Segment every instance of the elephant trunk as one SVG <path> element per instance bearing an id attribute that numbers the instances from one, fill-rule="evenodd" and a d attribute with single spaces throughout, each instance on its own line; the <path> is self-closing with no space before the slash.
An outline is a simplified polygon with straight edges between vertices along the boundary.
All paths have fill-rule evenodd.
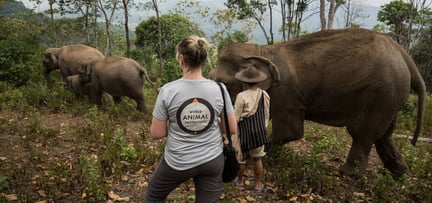
<path id="1" fill-rule="evenodd" d="M 52 86 L 52 80 L 50 76 L 51 69 L 49 69 L 45 67 L 43 72 L 45 80 L 47 81 L 47 85 L 50 89 Z"/>

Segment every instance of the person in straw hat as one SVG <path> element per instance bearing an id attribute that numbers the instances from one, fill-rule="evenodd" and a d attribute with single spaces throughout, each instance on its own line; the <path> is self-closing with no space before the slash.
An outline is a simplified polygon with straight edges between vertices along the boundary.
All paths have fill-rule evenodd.
<path id="1" fill-rule="evenodd" d="M 258 87 L 258 83 L 259 83 L 267 79 L 267 75 L 251 65 L 235 74 L 235 78 L 243 82 L 246 88 L 247 89 L 239 93 L 236 97 L 234 108 L 236 120 L 238 121 L 238 133 L 233 136 L 233 144 L 237 152 L 237 156 L 240 166 L 239 172 L 236 181 L 236 185 L 239 189 L 243 189 L 245 180 L 243 178 L 247 159 L 252 159 L 254 162 L 254 176 L 255 180 L 254 185 L 254 190 L 260 192 L 264 190 L 264 185 L 261 180 L 263 175 L 263 166 L 262 159 L 266 154 L 267 149 L 270 145 L 270 141 L 267 135 L 266 130 L 269 120 L 269 114 L 270 98 L 267 92 Z"/>

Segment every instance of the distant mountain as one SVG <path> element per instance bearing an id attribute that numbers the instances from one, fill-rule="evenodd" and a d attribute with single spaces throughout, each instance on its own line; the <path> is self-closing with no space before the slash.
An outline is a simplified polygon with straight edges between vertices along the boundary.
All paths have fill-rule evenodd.
<path id="1" fill-rule="evenodd" d="M 9 18 L 13 18 L 16 17 L 17 14 L 22 13 L 30 12 L 31 10 L 25 7 L 25 6 L 22 2 L 10 1 L 5 1 L 3 5 L 0 5 L 0 14 Z"/>

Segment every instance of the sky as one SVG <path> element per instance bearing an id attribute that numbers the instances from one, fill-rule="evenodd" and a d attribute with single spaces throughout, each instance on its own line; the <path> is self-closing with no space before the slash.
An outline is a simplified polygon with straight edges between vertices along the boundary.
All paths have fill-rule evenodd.
<path id="1" fill-rule="evenodd" d="M 379 7 L 382 5 L 387 4 L 392 1 L 390 0 L 359 0 L 360 2 L 364 2 L 364 4 L 372 6 Z"/>
<path id="2" fill-rule="evenodd" d="M 42 1 L 42 4 L 38 6 L 35 7 L 35 3 L 28 0 L 21 0 L 27 8 L 31 8 L 35 9 L 36 12 L 40 12 L 47 9 L 48 7 L 48 1 Z M 392 1 L 393 0 L 356 0 L 360 2 L 358 3 L 363 3 L 370 6 L 380 7 L 380 6 L 388 3 Z M 135 0 L 135 2 L 144 2 L 149 0 Z M 201 0 L 204 1 L 206 0 Z"/>

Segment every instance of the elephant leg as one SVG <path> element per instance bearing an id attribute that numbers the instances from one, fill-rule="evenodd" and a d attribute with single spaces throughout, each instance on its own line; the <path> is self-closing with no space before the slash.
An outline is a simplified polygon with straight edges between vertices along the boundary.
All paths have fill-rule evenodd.
<path id="1" fill-rule="evenodd" d="M 145 104 L 143 100 L 136 100 L 137 106 L 137 110 L 138 110 L 142 112 L 146 112 L 146 109 Z"/>
<path id="2" fill-rule="evenodd" d="M 389 126 L 384 122 L 377 122 L 377 120 L 384 121 L 387 119 L 376 114 L 371 113 L 369 114 L 364 114 L 363 119 L 359 119 L 355 120 L 348 125 L 347 124 L 347 129 L 352 138 L 352 144 L 345 164 L 340 169 L 340 173 L 348 175 L 354 175 L 358 172 L 363 171 L 367 168 L 368 163 L 368 159 L 373 145 L 375 141 L 385 133 L 386 129 L 381 126 Z"/>
<path id="3" fill-rule="evenodd" d="M 274 144 L 283 144 L 291 141 L 298 140 L 302 138 L 304 134 L 304 112 L 298 110 L 294 110 L 283 108 L 269 107 L 271 108 L 272 122 L 272 133 L 271 137 Z"/>
<path id="4" fill-rule="evenodd" d="M 376 141 L 375 145 L 377 152 L 381 159 L 383 163 L 385 168 L 389 170 L 392 174 L 393 178 L 398 178 L 405 174 L 408 169 L 408 168 L 401 155 L 399 151 L 395 146 L 391 138 L 396 125 L 396 121 L 397 119 L 395 118 L 388 129 L 384 136 Z"/>
<path id="5" fill-rule="evenodd" d="M 340 167 L 339 171 L 341 174 L 350 175 L 354 175 L 358 172 L 363 171 L 367 168 L 368 163 L 368 159 L 372 146 L 373 142 L 368 140 L 362 140 L 357 136 L 353 136 L 353 141 L 348 156 L 344 165 Z"/>
<path id="6" fill-rule="evenodd" d="M 115 104 L 119 104 L 121 101 L 121 96 L 112 96 Z"/>
<path id="7" fill-rule="evenodd" d="M 137 111 L 138 110 L 142 112 L 146 112 L 146 108 L 144 100 L 144 96 L 143 94 L 139 94 L 133 98 L 131 99 L 134 99 L 136 101 L 137 105 L 136 109 L 137 107 Z"/>

